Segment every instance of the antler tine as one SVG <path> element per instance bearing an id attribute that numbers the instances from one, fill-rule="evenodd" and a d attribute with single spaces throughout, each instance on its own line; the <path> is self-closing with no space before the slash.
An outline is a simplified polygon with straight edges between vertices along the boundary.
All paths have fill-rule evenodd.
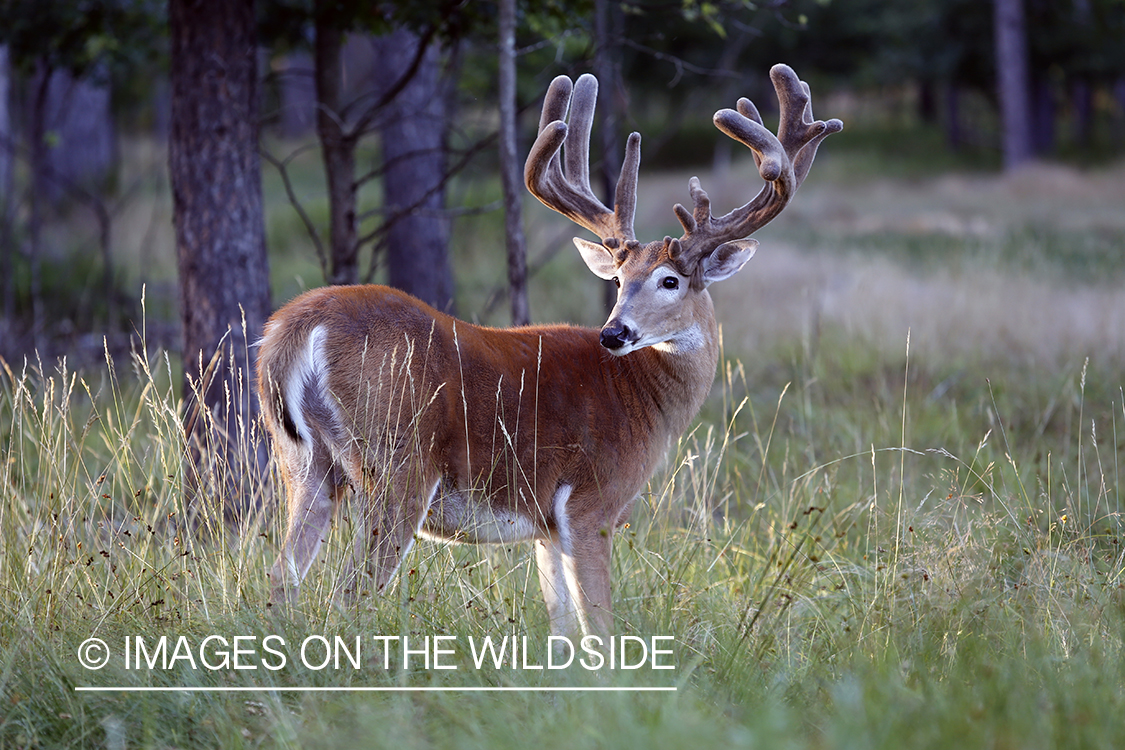
<path id="1" fill-rule="evenodd" d="M 553 122 L 564 121 L 568 110 L 573 88 L 573 84 L 567 76 L 561 75 L 552 80 L 544 99 L 544 103 L 538 129 L 539 135 Z"/>
<path id="2" fill-rule="evenodd" d="M 777 216 L 789 202 L 810 169 L 820 142 L 829 135 L 842 129 L 841 121 L 834 119 L 826 121 L 813 120 L 809 87 L 787 65 L 777 64 L 771 70 L 770 75 L 778 96 L 780 111 L 778 132 L 776 136 L 765 127 L 755 106 L 746 98 L 738 100 L 737 110 L 722 109 L 713 118 L 718 129 L 751 149 L 760 175 L 767 183 L 750 202 L 719 218 L 711 217 L 708 197 L 695 177 L 688 187 L 694 204 L 693 213 L 678 205 L 674 209 L 686 231 L 681 241 L 681 262 L 689 267 L 724 242 L 745 238 Z"/>
<path id="3" fill-rule="evenodd" d="M 589 163 L 589 142 L 598 90 L 597 78 L 586 73 L 574 84 L 565 76 L 559 76 L 552 83 L 545 98 L 538 135 L 525 164 L 525 182 L 530 192 L 544 204 L 598 235 L 606 247 L 616 247 L 618 243 L 635 241 L 634 221 L 640 152 L 640 135 L 634 132 L 629 138 L 620 176 L 616 188 L 614 210 L 610 210 L 594 194 L 590 186 Z M 564 122 L 569 108 L 569 124 Z"/>
<path id="4" fill-rule="evenodd" d="M 566 178 L 579 189 L 593 195 L 590 185 L 589 166 L 590 139 L 598 92 L 598 82 L 594 76 L 587 74 L 580 77 L 572 95 L 569 122 L 569 133 L 563 145 L 563 153 Z"/>
<path id="5" fill-rule="evenodd" d="M 737 113 L 746 118 L 764 127 L 762 118 L 758 110 L 751 100 L 742 97 L 737 100 L 736 107 Z M 758 151 L 751 151 L 756 167 L 760 168 L 761 162 L 761 158 Z"/>

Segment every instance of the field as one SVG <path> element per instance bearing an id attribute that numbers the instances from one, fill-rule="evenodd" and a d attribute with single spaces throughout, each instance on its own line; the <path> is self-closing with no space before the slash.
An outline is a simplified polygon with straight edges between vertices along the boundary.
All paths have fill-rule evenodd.
<path id="1" fill-rule="evenodd" d="M 548 630 L 529 545 L 481 548 L 418 544 L 388 597 L 349 608 L 331 606 L 328 591 L 351 533 L 344 509 L 293 614 L 266 610 L 267 575 L 281 537 L 276 506 L 235 529 L 223 528 L 220 508 L 183 508 L 175 360 L 155 348 L 76 372 L 57 362 L 5 363 L 0 380 L 0 747 L 398 747 L 1111 748 L 1125 746 L 1125 562 L 1119 471 L 1125 455 L 1125 211 L 1125 165 L 1087 170 L 1045 165 L 1011 177 L 956 169 L 887 169 L 829 141 L 793 207 L 758 236 L 763 246 L 742 273 L 713 289 L 726 347 L 711 400 L 651 483 L 614 548 L 615 617 L 635 669 L 545 669 Z M 536 317 L 598 325 L 597 288 L 572 251 L 546 261 L 531 293 Z M 477 318 L 502 274 L 493 215 L 464 220 L 457 233 L 460 314 Z M 639 235 L 673 233 L 672 201 L 686 199 L 686 174 L 643 175 Z M 530 651 L 517 662 L 475 664 L 471 644 L 506 635 L 525 637 Z M 744 163 L 727 175 L 702 177 L 722 211 L 757 188 Z M 306 286 L 297 248 L 281 248 L 274 284 L 278 300 Z M 532 252 L 553 248 L 570 230 L 533 207 L 529 213 Z M 297 691 L 310 688 L 598 688 L 591 691 L 429 692 Z M 95 636 L 114 654 L 101 670 L 82 667 L 79 646 Z M 363 652 L 359 662 L 327 663 L 321 637 Z M 419 651 L 404 669 L 401 642 L 375 636 L 406 636 Z M 141 637 L 146 661 L 127 663 L 121 651 Z M 273 207 L 270 237 L 285 233 L 282 208 Z M 673 653 L 641 659 L 639 640 Z M 227 692 L 135 691 L 167 687 L 222 688 Z M 130 688 L 133 692 L 81 692 L 89 686 Z"/>

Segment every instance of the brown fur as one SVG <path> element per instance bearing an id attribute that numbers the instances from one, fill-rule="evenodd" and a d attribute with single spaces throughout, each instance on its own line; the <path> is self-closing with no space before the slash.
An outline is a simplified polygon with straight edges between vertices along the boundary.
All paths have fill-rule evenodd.
<path id="1" fill-rule="evenodd" d="M 561 484 L 573 487 L 566 509 L 573 538 L 575 560 L 593 561 L 583 586 L 599 631 L 609 631 L 608 549 L 610 539 L 670 445 L 688 425 L 709 391 L 717 361 L 717 332 L 708 295 L 700 296 L 707 342 L 704 350 L 679 355 L 650 347 L 616 358 L 598 343 L 598 330 L 561 325 L 499 330 L 472 325 L 450 317 L 401 292 L 381 286 L 325 287 L 299 296 L 271 318 L 259 354 L 259 385 L 266 420 L 290 495 L 290 537 L 297 535 L 310 503 L 327 500 L 333 507 L 348 484 L 358 491 L 376 532 L 393 541 L 357 552 L 357 563 L 372 559 L 377 589 L 386 585 L 428 505 L 427 489 L 440 480 L 438 503 L 452 490 L 468 492 L 481 501 L 533 520 L 535 538 L 550 541 L 559 531 L 551 501 Z M 283 398 L 285 380 L 305 350 L 312 330 L 323 326 L 330 400 L 352 424 L 332 424 L 312 397 L 292 405 Z M 301 408 L 315 435 L 311 446 L 301 446 L 282 424 Z M 274 569 L 275 600 L 296 594 L 282 559 Z M 425 528 L 437 535 L 457 539 L 440 529 Z M 409 345 L 414 355 L 403 363 Z"/>

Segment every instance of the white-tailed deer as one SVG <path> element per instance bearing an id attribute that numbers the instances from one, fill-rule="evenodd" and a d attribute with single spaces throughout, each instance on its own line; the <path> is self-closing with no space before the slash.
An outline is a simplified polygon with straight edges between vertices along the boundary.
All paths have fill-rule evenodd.
<path id="1" fill-rule="evenodd" d="M 637 242 L 633 226 L 640 144 L 636 132 L 629 139 L 612 211 L 589 188 L 588 146 L 598 84 L 592 76 L 554 79 L 546 96 L 538 136 L 525 165 L 526 186 L 540 201 L 596 234 L 601 243 L 574 240 L 593 274 L 617 282 L 617 302 L 602 330 L 560 325 L 493 330 L 456 320 L 399 291 L 379 286 L 329 287 L 306 292 L 279 310 L 267 323 L 258 361 L 261 404 L 288 493 L 288 529 L 282 552 L 271 572 L 271 602 L 291 602 L 313 561 L 345 488 L 354 489 L 360 527 L 342 589 L 350 593 L 386 587 L 418 535 L 465 542 L 535 541 L 540 580 L 554 634 L 611 633 L 610 549 L 613 536 L 670 446 L 690 424 L 711 388 L 719 354 L 718 329 L 707 285 L 734 275 L 753 254 L 757 241 L 744 239 L 783 210 L 809 170 L 821 139 L 843 127 L 838 120 L 813 121 L 808 88 L 786 65 L 770 71 L 781 106 L 777 137 L 764 127 L 755 107 L 745 99 L 713 116 L 717 128 L 750 148 L 766 186 L 749 203 L 719 218 L 711 216 L 709 198 L 694 177 L 689 184 L 694 210 L 673 207 L 685 234 L 644 244 Z"/>

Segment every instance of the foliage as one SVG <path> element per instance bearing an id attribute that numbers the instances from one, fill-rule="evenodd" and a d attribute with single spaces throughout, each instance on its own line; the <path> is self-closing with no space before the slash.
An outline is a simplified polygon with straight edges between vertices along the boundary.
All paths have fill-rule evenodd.
<path id="1" fill-rule="evenodd" d="M 992 88 L 993 70 L 992 5 L 964 0 L 926 0 L 908 5 L 892 0 L 862 0 L 858 2 L 822 2 L 818 0 L 794 0 L 777 22 L 762 30 L 762 44 L 755 46 L 754 55 L 776 56 L 835 76 L 891 84 L 901 83 L 904 75 L 921 80 L 952 81 L 964 86 L 984 90 Z M 1115 0 L 1068 0 L 1064 2 L 1031 1 L 1027 3 L 1029 46 L 1034 70 L 1045 72 L 1055 69 L 1066 75 L 1086 74 L 1104 83 L 1113 83 L 1125 70 L 1120 42 L 1125 16 L 1125 8 Z"/>
<path id="2" fill-rule="evenodd" d="M 50 70 L 67 70 L 76 77 L 87 75 L 99 76 L 121 68 L 135 68 L 149 61 L 156 51 L 155 44 L 163 37 L 166 20 L 165 4 L 156 0 L 54 0 L 47 2 L 32 0 L 6 0 L 0 7 L 0 43 L 9 46 L 12 64 L 21 74 L 30 75 L 40 63 Z"/>
<path id="3" fill-rule="evenodd" d="M 343 31 L 383 35 L 403 26 L 419 33 L 434 29 L 438 39 L 447 44 L 476 40 L 487 43 L 496 38 L 497 12 L 495 2 L 461 2 L 457 0 L 427 0 L 423 2 L 365 2 L 354 0 L 336 0 L 332 2 L 316 2 L 312 0 L 265 0 L 258 5 L 260 35 L 264 40 L 282 50 L 311 44 L 311 28 L 320 19 Z M 565 23 L 587 17 L 591 7 L 591 0 L 533 0 L 521 5 L 522 17 L 525 24 L 539 33 L 557 32 Z"/>
<path id="4" fill-rule="evenodd" d="M 551 685 L 678 687 L 677 694 L 311 695 L 282 691 L 294 687 L 463 687 L 527 685 L 526 672 L 361 669 L 354 673 L 127 670 L 115 663 L 96 675 L 76 664 L 77 645 L 95 633 L 117 644 L 125 635 L 448 634 L 464 637 L 513 632 L 541 641 L 547 633 L 529 549 L 419 546 L 389 598 L 349 610 L 331 607 L 328 583 L 346 551 L 350 528 L 342 513 L 301 607 L 293 616 L 268 616 L 262 606 L 281 528 L 274 507 L 235 534 L 224 533 L 216 510 L 182 508 L 182 443 L 174 357 L 141 353 L 76 372 L 52 362 L 8 363 L 0 376 L 0 746 L 512 747 L 712 746 L 800 748 L 1003 747 L 1118 747 L 1125 743 L 1125 610 L 1120 493 L 1122 394 L 1115 338 L 1088 352 L 1094 362 L 1013 363 L 994 351 L 892 354 L 831 320 L 762 347 L 735 346 L 742 318 L 720 311 L 733 353 L 699 425 L 674 451 L 618 540 L 614 560 L 619 633 L 676 635 L 677 671 L 600 677 L 568 672 Z M 821 156 L 818 175 L 835 174 L 828 191 L 806 186 L 792 214 L 764 233 L 761 261 L 778 250 L 770 235 L 807 249 L 828 272 L 823 293 L 837 295 L 849 269 L 871 259 L 912 270 L 911 283 L 959 270 L 966 279 L 995 273 L 1003 290 L 1031 276 L 1046 290 L 1120 286 L 1122 232 L 1117 204 L 1081 215 L 1070 206 L 1112 202 L 1121 185 L 1087 173 L 1042 176 L 1045 198 L 1031 193 L 1032 179 L 1006 187 L 974 173 L 922 180 L 944 166 L 937 144 L 913 132 L 876 134 Z M 740 56 L 739 69 L 758 71 L 779 58 L 814 63 L 849 82 L 901 83 L 901 73 L 955 80 L 987 65 L 987 4 L 929 0 L 913 16 L 901 2 L 823 3 L 796 1 L 718 20 L 708 5 L 687 6 L 700 23 L 668 32 L 682 4 L 627 4 L 620 21 L 641 48 L 624 50 L 638 111 L 660 95 L 651 117 L 712 73 L 725 39 L 757 34 Z M 1091 0 L 1095 31 L 1083 49 L 1068 4 L 1032 3 L 1035 33 L 1054 30 L 1058 48 L 1043 54 L 1055 70 L 1121 75 L 1120 2 Z M 483 312 L 495 285 L 495 213 L 458 219 L 461 309 Z M 564 253 L 545 262 L 534 298 L 539 317 L 596 323 L 601 315 L 574 260 Z M 164 283 L 174 274 L 164 192 L 146 186 L 125 221 L 129 267 L 152 252 Z M 526 101 L 543 89 L 535 76 L 588 55 L 589 44 L 546 15 L 526 14 Z M 283 298 L 314 282 L 306 248 L 283 213 L 274 177 L 271 218 L 276 294 Z M 75 685 L 271 687 L 253 694 L 85 694 Z M 458 193 L 485 204 L 496 186 L 481 172 L 456 183 Z M 19 24 L 0 23 L 7 40 L 42 14 L 79 5 L 32 3 Z M 537 249 L 565 243 L 568 233 L 533 218 Z M 866 190 L 886 215 L 873 217 L 851 201 Z M 750 298 L 743 319 L 770 314 L 767 302 Z M 664 99 L 677 62 L 688 61 L 676 92 Z M 932 321 L 964 339 L 944 308 Z M 317 168 L 298 159 L 304 193 Z M 1035 220 L 1006 224 L 1012 203 Z M 473 68 L 473 85 L 490 86 L 487 68 Z M 474 5 L 486 23 L 490 4 Z M 1050 345 L 1053 332 L 1032 331 Z"/>

